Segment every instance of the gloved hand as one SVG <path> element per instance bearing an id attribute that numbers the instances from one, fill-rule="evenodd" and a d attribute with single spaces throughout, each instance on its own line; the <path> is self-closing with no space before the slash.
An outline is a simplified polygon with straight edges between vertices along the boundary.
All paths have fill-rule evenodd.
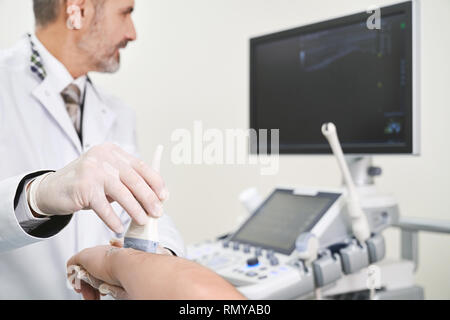
<path id="1" fill-rule="evenodd" d="M 163 213 L 162 203 L 168 198 L 169 193 L 160 174 L 140 160 L 130 155 L 114 144 L 107 143 L 93 148 L 78 159 L 59 171 L 47 175 L 34 181 L 29 190 L 29 202 L 31 207 L 37 214 L 46 215 L 68 215 L 81 210 L 93 209 L 107 226 L 117 233 L 123 233 L 125 229 L 110 204 L 116 200 L 122 207 L 138 224 L 143 225 L 147 222 L 147 215 L 158 219 Z"/>

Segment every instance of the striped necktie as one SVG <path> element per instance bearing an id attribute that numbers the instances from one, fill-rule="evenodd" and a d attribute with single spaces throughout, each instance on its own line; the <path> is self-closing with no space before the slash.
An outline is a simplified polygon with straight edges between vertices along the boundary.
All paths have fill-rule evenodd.
<path id="1" fill-rule="evenodd" d="M 61 95 L 65 103 L 67 111 L 78 134 L 80 136 L 81 128 L 81 92 L 78 86 L 72 83 L 64 89 L 61 93 Z"/>

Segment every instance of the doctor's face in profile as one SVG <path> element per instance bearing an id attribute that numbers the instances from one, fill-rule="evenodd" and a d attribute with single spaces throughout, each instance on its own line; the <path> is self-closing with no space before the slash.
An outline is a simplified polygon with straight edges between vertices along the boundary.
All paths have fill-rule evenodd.
<path id="1" fill-rule="evenodd" d="M 136 40 L 136 32 L 132 17 L 132 13 L 134 10 L 135 0 L 91 0 L 94 14 L 91 18 L 84 34 L 81 38 L 78 46 L 85 51 L 89 56 L 93 64 L 96 71 L 100 72 L 113 73 L 119 70 L 120 66 L 120 49 L 125 48 L 130 41 Z"/>

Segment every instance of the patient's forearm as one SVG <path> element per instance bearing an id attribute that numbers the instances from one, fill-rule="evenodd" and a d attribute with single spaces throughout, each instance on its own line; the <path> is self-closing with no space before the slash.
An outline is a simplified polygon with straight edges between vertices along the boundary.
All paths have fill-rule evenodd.
<path id="1" fill-rule="evenodd" d="M 111 256 L 111 270 L 113 277 L 117 278 L 131 299 L 185 299 L 189 300 L 206 299 L 245 299 L 234 287 L 216 274 L 209 270 L 193 262 L 176 257 L 143 253 L 138 251 L 127 249 L 123 249 L 115 252 Z"/>

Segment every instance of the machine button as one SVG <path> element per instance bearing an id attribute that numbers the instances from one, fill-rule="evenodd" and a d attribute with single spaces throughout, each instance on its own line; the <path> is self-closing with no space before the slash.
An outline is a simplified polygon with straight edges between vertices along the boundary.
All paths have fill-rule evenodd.
<path id="1" fill-rule="evenodd" d="M 258 265 L 259 265 L 259 261 L 257 257 L 253 257 L 255 258 L 251 258 L 247 260 L 247 265 L 250 267 L 254 267 Z"/>
<path id="2" fill-rule="evenodd" d="M 240 244 L 238 243 L 234 243 L 233 245 L 233 249 L 234 251 L 238 251 L 240 247 Z"/>
<path id="3" fill-rule="evenodd" d="M 244 253 L 250 253 L 250 246 L 249 245 L 245 245 L 244 248 Z"/>
<path id="4" fill-rule="evenodd" d="M 273 266 L 275 266 L 279 264 L 279 260 L 277 258 L 273 258 L 270 260 L 270 264 Z"/>
<path id="5" fill-rule="evenodd" d="M 251 271 L 249 272 L 248 272 L 245 274 L 249 277 L 254 277 L 258 275 L 258 273 Z"/>
<path id="6" fill-rule="evenodd" d="M 229 248 L 230 243 L 228 242 L 230 241 L 224 241 L 223 244 L 224 249 L 225 248 Z"/>
<path id="7" fill-rule="evenodd" d="M 262 256 L 262 248 L 256 248 L 255 250 L 255 254 L 258 258 L 258 256 Z"/>
<path id="8" fill-rule="evenodd" d="M 268 259 L 272 259 L 270 258 L 274 257 L 274 252 L 275 251 L 272 250 L 268 251 L 266 256 L 267 258 Z"/>
<path id="9" fill-rule="evenodd" d="M 266 275 L 258 277 L 259 280 L 262 280 L 267 279 L 267 276 Z"/>

